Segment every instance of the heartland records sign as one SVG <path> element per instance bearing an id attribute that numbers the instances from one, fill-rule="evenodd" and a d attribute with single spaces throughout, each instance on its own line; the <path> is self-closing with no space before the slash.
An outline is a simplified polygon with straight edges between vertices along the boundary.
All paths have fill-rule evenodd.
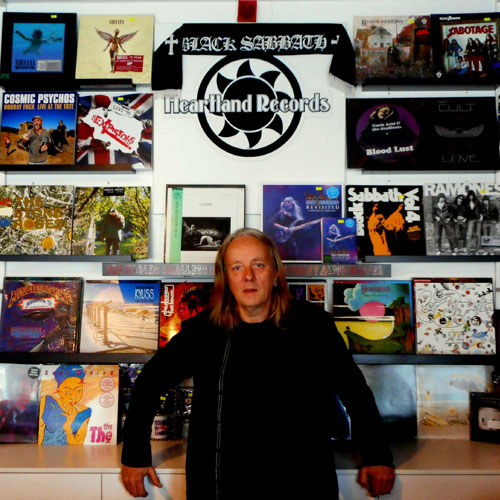
<path id="1" fill-rule="evenodd" d="M 354 83 L 354 62 L 352 46 L 343 25 L 329 24 L 306 25 L 302 24 L 258 25 L 245 26 L 228 24 L 198 25 L 185 24 L 175 32 L 155 51 L 153 68 L 162 68 L 153 73 L 153 89 L 178 89 L 182 87 L 182 56 L 205 55 L 218 56 L 214 64 L 203 77 L 199 85 L 196 98 L 184 99 L 165 97 L 165 113 L 173 115 L 196 115 L 203 130 L 213 143 L 225 151 L 238 156 L 251 157 L 262 156 L 278 149 L 292 137 L 298 126 L 303 112 L 326 113 L 332 108 L 329 100 L 318 91 L 304 97 L 297 78 L 281 58 L 314 55 L 324 55 L 329 57 L 329 73 L 349 83 Z"/>

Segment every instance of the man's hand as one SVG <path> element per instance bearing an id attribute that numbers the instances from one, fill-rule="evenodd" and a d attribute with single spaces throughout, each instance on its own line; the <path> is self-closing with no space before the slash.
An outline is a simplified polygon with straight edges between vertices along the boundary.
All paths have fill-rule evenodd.
<path id="1" fill-rule="evenodd" d="M 358 482 L 363 488 L 367 489 L 371 496 L 381 495 L 390 493 L 393 487 L 395 476 L 394 468 L 380 465 L 381 466 L 365 466 L 360 469 L 358 476 Z"/>
<path id="2" fill-rule="evenodd" d="M 121 479 L 124 486 L 130 495 L 137 497 L 145 497 L 149 494 L 146 491 L 144 483 L 144 479 L 147 475 L 154 486 L 161 488 L 162 485 L 157 475 L 155 470 L 152 466 L 146 467 L 131 467 L 122 465 L 121 470 Z"/>

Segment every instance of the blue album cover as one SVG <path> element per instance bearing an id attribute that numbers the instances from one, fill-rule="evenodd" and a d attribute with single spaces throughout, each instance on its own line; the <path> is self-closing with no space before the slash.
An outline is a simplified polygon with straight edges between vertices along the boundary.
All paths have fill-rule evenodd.
<path id="1" fill-rule="evenodd" d="M 321 217 L 342 217 L 342 190 L 340 185 L 263 185 L 263 231 L 274 240 L 280 253 L 281 258 L 285 261 L 322 262 Z"/>
<path id="2" fill-rule="evenodd" d="M 61 73 L 64 71 L 64 63 L 65 35 L 66 23 L 29 23 L 15 22 L 13 25 L 11 63 L 11 73 L 38 73 L 42 72 Z"/>
<path id="3" fill-rule="evenodd" d="M 322 255 L 324 263 L 356 263 L 358 258 L 357 255 L 356 220 L 352 218 L 340 218 L 324 217 L 321 222 L 322 236 Z"/>

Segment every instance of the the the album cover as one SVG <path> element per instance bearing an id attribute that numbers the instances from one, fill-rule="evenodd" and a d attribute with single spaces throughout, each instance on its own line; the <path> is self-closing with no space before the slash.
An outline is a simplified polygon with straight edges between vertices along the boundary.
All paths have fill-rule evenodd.
<path id="1" fill-rule="evenodd" d="M 416 367 L 417 373 L 417 403 L 418 439 L 459 439 L 468 440 L 470 435 L 470 425 L 469 392 L 484 392 L 491 391 L 492 387 L 491 382 L 492 366 L 451 365 L 447 366 L 421 365 Z"/>
<path id="2" fill-rule="evenodd" d="M 152 93 L 135 93 L 131 94 L 116 95 L 108 94 L 80 95 L 78 105 L 78 114 L 76 160 L 76 164 L 97 165 L 129 164 L 135 169 L 144 169 L 151 168 L 152 162 L 153 116 L 153 103 L 154 99 Z"/>
<path id="3" fill-rule="evenodd" d="M 75 148 L 76 142 L 75 133 L 78 96 L 76 92 L 4 92 L 2 102 L 0 158 L 0 163 L 10 165 L 39 165 L 41 170 L 50 170 L 50 165 L 73 165 L 75 161 Z"/>
<path id="4" fill-rule="evenodd" d="M 478 441 L 494 443 L 500 443 L 500 395 L 495 393 L 475 392 L 470 392 L 470 439 L 474 441 Z"/>
<path id="5" fill-rule="evenodd" d="M 499 12 L 482 13 L 436 14 L 431 16 L 433 44 L 437 79 L 443 83 L 492 83 L 500 81 L 500 67 L 498 47 L 499 39 Z"/>
<path id="6" fill-rule="evenodd" d="M 326 294 L 326 283 L 323 281 L 313 281 L 307 280 L 301 281 L 293 280 L 288 282 L 288 288 L 293 298 L 297 300 L 302 300 L 317 304 L 325 310 L 327 301 Z"/>
<path id="7" fill-rule="evenodd" d="M 475 354 L 494 355 L 496 351 L 495 329 L 493 321 L 494 307 L 493 303 L 494 291 L 492 279 L 488 278 L 413 278 L 415 305 L 417 354 Z"/>
<path id="8" fill-rule="evenodd" d="M 52 88 L 56 88 L 64 80 L 73 80 L 75 75 L 76 31 L 76 13 L 41 13 L 3 12 L 2 37 L 1 78 L 4 85 L 13 87 L 27 84 L 31 89 L 46 88 L 50 83 Z"/>
<path id="9" fill-rule="evenodd" d="M 76 78 L 85 79 L 131 79 L 134 84 L 147 84 L 151 83 L 154 25 L 154 15 L 120 14 L 116 15 L 79 15 L 78 48 L 76 67 Z"/>
<path id="10" fill-rule="evenodd" d="M 423 205 L 423 190 L 421 185 L 347 185 L 345 197 L 346 216 L 356 219 L 356 226 L 358 250 L 358 257 L 363 258 L 368 255 L 382 256 L 399 255 L 425 255 L 426 251 L 425 232 Z"/>
<path id="11" fill-rule="evenodd" d="M 356 222 L 354 218 L 339 218 L 325 217 L 321 219 L 322 243 L 322 259 L 324 263 L 357 263 L 357 257 Z"/>
<path id="12" fill-rule="evenodd" d="M 75 191 L 75 197 L 72 244 L 72 255 L 131 255 L 134 259 L 148 258 L 150 195 L 151 188 L 147 186 L 135 186 L 133 187 L 77 187 Z"/>
<path id="13" fill-rule="evenodd" d="M 119 365 L 63 365 L 42 365 L 41 377 L 38 445 L 106 445 L 116 444 L 117 440 L 118 420 L 118 401 Z"/>
<path id="14" fill-rule="evenodd" d="M 80 352 L 137 353 L 153 353 L 158 349 L 159 323 L 160 282 L 155 280 L 86 280 L 84 286 L 81 320 Z"/>
<path id="15" fill-rule="evenodd" d="M 275 185 L 271 184 L 263 186 L 263 196 L 262 227 L 264 232 L 273 239 L 277 246 L 282 260 L 287 261 L 322 262 L 322 256 L 321 217 L 342 217 L 342 187 L 338 185 Z"/>
<path id="16" fill-rule="evenodd" d="M 391 15 L 389 16 L 354 16 L 354 44 L 356 67 L 356 82 L 369 84 L 390 83 L 422 83 L 434 78 L 434 72 L 432 54 L 431 24 L 429 15 Z"/>
<path id="17" fill-rule="evenodd" d="M 475 97 L 466 96 L 446 98 L 400 98 L 348 99 L 346 118 L 347 150 L 347 168 L 360 168 L 371 170 L 496 170 L 498 166 L 497 118 L 494 97 Z"/>
<path id="18" fill-rule="evenodd" d="M 164 258 L 165 262 L 214 262 L 218 249 L 227 235 L 244 226 L 245 204 L 245 185 L 167 185 L 166 196 L 166 212 L 165 251 Z"/>
<path id="19" fill-rule="evenodd" d="M 40 391 L 40 373 L 41 365 L 18 364 L 2 363 L 0 367 L 0 443 L 37 443 L 38 427 L 38 418 Z"/>
<path id="20" fill-rule="evenodd" d="M 207 307 L 209 303 L 211 291 L 213 287 L 213 283 L 207 282 L 177 282 L 167 283 L 163 282 L 161 286 L 160 317 L 160 332 L 159 347 L 163 347 L 167 343 L 180 331 L 182 321 L 196 315 Z"/>
<path id="21" fill-rule="evenodd" d="M 0 187 L 0 254 L 7 255 L 71 255 L 71 236 L 73 205 L 73 186 L 26 186 L 6 185 Z"/>
<path id="22" fill-rule="evenodd" d="M 500 230 L 499 221 L 500 199 L 500 186 L 494 183 L 478 182 L 476 183 L 440 183 L 424 184 L 424 207 L 427 255 L 500 255 Z"/>
<path id="23" fill-rule="evenodd" d="M 368 385 L 373 392 L 378 409 L 381 415 L 386 435 L 393 441 L 397 440 L 412 439 L 417 436 L 417 409 L 416 370 L 414 365 L 359 365 Z"/>
<path id="24" fill-rule="evenodd" d="M 335 280 L 333 284 L 333 314 L 336 327 L 346 341 L 351 352 L 362 354 L 401 354 L 414 353 L 414 331 L 412 289 L 410 281 L 383 280 L 366 281 L 362 280 Z"/>
<path id="25" fill-rule="evenodd" d="M 78 334 L 79 329 L 78 320 L 81 290 L 81 278 L 5 278 L 3 285 L 1 320 L 0 331 L 0 352 L 77 352 Z"/>

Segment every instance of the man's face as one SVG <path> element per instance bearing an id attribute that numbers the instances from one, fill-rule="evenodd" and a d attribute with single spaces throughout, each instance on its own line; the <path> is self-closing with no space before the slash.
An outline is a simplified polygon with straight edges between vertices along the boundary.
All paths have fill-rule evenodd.
<path id="1" fill-rule="evenodd" d="M 267 317 L 271 300 L 273 286 L 276 280 L 276 273 L 272 256 L 269 249 L 263 243 L 253 236 L 242 236 L 229 243 L 224 261 L 226 274 L 230 289 L 237 303 L 241 318 L 248 322 L 257 322 L 264 321 Z"/>
<path id="2" fill-rule="evenodd" d="M 34 121 L 34 128 L 37 129 L 41 128 L 43 123 L 43 120 L 39 118 L 35 118 Z"/>

